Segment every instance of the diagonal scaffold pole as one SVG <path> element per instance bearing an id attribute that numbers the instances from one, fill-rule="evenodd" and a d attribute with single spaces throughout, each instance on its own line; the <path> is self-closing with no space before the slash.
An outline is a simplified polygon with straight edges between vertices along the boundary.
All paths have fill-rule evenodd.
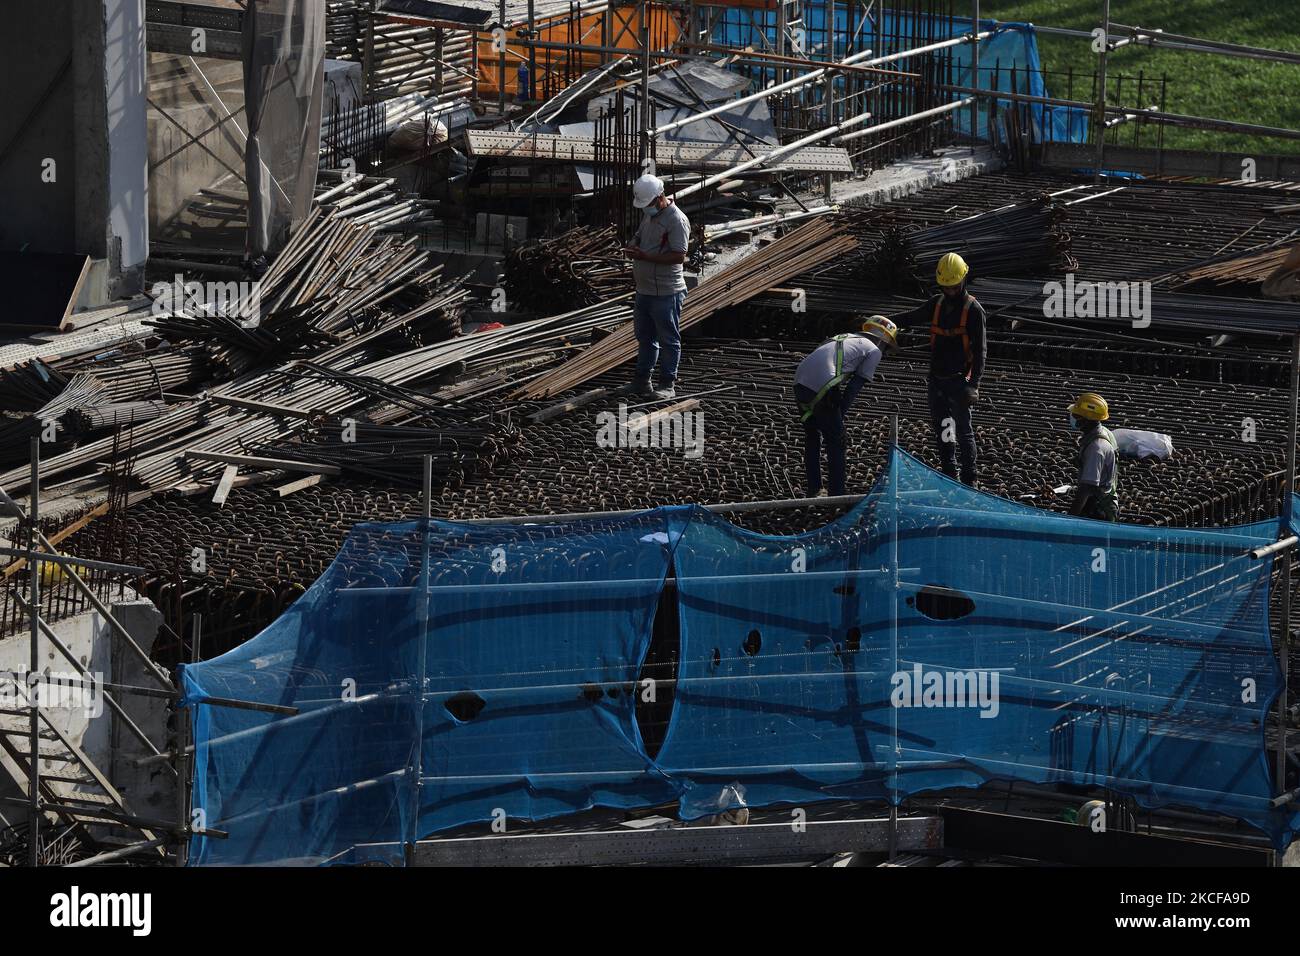
<path id="1" fill-rule="evenodd" d="M 1282 589 L 1280 614 L 1282 627 L 1279 660 L 1282 672 L 1282 685 L 1278 702 L 1278 735 L 1276 751 L 1276 787 L 1280 794 L 1286 790 L 1287 748 L 1287 726 L 1289 702 L 1289 647 L 1291 639 L 1292 570 L 1294 547 L 1284 548 L 1282 559 Z M 1298 434 L 1297 406 L 1300 402 L 1300 332 L 1292 336 L 1291 375 L 1291 387 L 1288 411 L 1289 422 L 1287 452 L 1287 467 L 1283 484 L 1282 519 L 1280 537 L 1285 539 L 1291 535 L 1295 487 L 1296 449 Z"/>
<path id="2" fill-rule="evenodd" d="M 29 804 L 28 861 L 33 868 L 39 865 L 40 822 L 39 707 L 34 681 L 40 670 L 39 638 L 40 634 L 40 581 L 42 566 L 38 560 L 32 560 L 29 565 L 30 588 L 29 593 L 29 616 L 30 620 L 28 694 L 31 749 L 29 760 L 28 798 Z M 28 518 L 29 549 L 34 555 L 38 536 L 40 461 L 40 434 L 30 438 L 31 462 Z"/>

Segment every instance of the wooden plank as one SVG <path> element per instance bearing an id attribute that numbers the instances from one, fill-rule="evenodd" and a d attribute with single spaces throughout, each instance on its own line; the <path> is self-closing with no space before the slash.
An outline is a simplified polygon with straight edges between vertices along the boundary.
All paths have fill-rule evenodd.
<path id="1" fill-rule="evenodd" d="M 187 449 L 184 454 L 188 458 L 224 464 L 233 464 L 245 467 L 314 473 L 335 476 L 341 474 L 341 469 L 336 466 L 322 463 L 213 452 L 196 449 Z"/>
<path id="2" fill-rule="evenodd" d="M 240 488 L 286 477 L 285 473 L 280 471 L 274 471 L 239 476 L 232 483 L 232 488 Z M 210 482 L 190 482 L 173 487 L 169 490 L 186 497 L 208 493 L 216 488 L 216 483 Z"/>
<path id="3" fill-rule="evenodd" d="M 127 314 L 130 310 L 130 305 L 124 304 L 90 311 L 74 313 L 65 319 L 60 328 L 60 332 L 78 331 Z"/>
<path id="4" fill-rule="evenodd" d="M 50 545 L 57 545 L 85 527 L 94 519 L 102 516 L 108 512 L 110 506 L 107 501 L 97 506 L 86 514 L 49 537 Z M 6 579 L 26 567 L 26 559 L 19 559 L 8 566 L 4 569 L 3 575 Z"/>
<path id="5" fill-rule="evenodd" d="M 700 400 L 692 398 L 656 411 L 647 415 L 646 422 L 646 428 L 652 427 L 659 421 L 675 413 L 690 411 L 699 407 Z"/>
<path id="6" fill-rule="evenodd" d="M 212 502 L 218 506 L 223 506 L 229 494 L 238 472 L 238 466 L 234 465 L 230 465 L 225 468 L 212 499 Z"/>
<path id="7" fill-rule="evenodd" d="M 35 328 L 57 332 L 74 310 L 91 266 L 91 258 L 83 254 L 0 250 L 0 282 L 6 290 L 4 326 L 11 328 Z"/>
<path id="8" fill-rule="evenodd" d="M 316 486 L 323 480 L 324 475 L 316 474 L 292 482 L 281 486 L 276 489 L 280 497 L 285 497 L 305 488 Z"/>

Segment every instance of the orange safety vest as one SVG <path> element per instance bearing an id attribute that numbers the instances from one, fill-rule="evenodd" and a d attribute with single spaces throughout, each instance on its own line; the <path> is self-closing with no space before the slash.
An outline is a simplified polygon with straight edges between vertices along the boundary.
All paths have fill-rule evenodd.
<path id="1" fill-rule="evenodd" d="M 930 330 L 930 346 L 933 351 L 938 336 L 950 337 L 960 335 L 962 339 L 966 363 L 966 372 L 970 373 L 973 367 L 971 340 L 967 328 L 968 314 L 974 298 L 971 294 L 966 293 L 958 325 L 950 329 L 940 328 L 939 321 L 944 299 L 941 297 L 936 304 L 933 312 Z"/>

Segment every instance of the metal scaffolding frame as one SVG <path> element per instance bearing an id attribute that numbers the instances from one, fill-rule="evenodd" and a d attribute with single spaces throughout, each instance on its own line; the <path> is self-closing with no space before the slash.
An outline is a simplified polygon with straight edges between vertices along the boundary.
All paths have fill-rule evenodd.
<path id="1" fill-rule="evenodd" d="M 180 721 L 175 746 L 162 752 L 128 714 L 116 694 L 166 700 L 174 707 L 183 695 L 168 674 L 131 635 L 79 572 L 94 570 L 119 575 L 140 575 L 145 569 L 132 565 L 74 557 L 60 552 L 40 529 L 41 437 L 30 439 L 30 474 L 26 510 L 14 502 L 9 515 L 22 521 L 26 536 L 25 547 L 0 547 L 0 555 L 16 559 L 27 571 L 27 596 L 24 600 L 15 584 L 4 584 L 29 618 L 29 671 L 22 676 L 27 705 L 4 715 L 15 716 L 25 709 L 28 721 L 26 734 L 0 730 L 0 746 L 19 768 L 26 763 L 28 792 L 24 798 L 4 798 L 27 809 L 27 861 L 29 866 L 40 866 L 42 822 L 49 813 L 72 826 L 110 828 L 138 834 L 138 840 L 68 864 L 80 866 L 119 862 L 146 852 L 166 861 L 168 847 L 175 865 L 185 865 L 189 838 L 199 834 L 224 839 L 225 831 L 195 825 L 188 812 L 193 772 L 191 730 L 185 709 L 176 707 Z M 151 818 L 134 811 L 91 757 L 54 723 L 42 707 L 39 686 L 79 687 L 83 693 L 100 694 L 117 723 L 148 752 L 133 762 L 138 766 L 159 765 L 175 780 L 177 788 L 176 819 Z M 123 648 L 151 680 L 151 687 L 105 681 L 82 663 L 59 636 L 41 611 L 42 582 L 56 572 L 82 595 L 107 626 L 114 648 Z M 52 681 L 40 672 L 45 651 L 42 636 L 79 676 Z M 237 700 L 206 700 L 205 704 L 294 715 L 295 709 Z M 55 791 L 52 785 L 95 786 L 98 798 Z M 198 661 L 202 619 L 196 614 L 191 642 L 191 660 Z M 81 777 L 70 776 L 67 770 L 42 775 L 41 761 L 81 770 Z M 25 749 L 15 743 L 17 737 L 26 737 Z"/>

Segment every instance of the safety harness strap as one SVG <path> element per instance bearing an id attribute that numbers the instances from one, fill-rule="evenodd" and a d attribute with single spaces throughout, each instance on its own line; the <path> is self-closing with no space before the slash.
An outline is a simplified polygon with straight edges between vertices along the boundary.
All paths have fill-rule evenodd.
<path id="1" fill-rule="evenodd" d="M 958 324 L 954 327 L 949 329 L 940 327 L 939 321 L 943 303 L 943 296 L 936 302 L 932 316 L 930 344 L 932 351 L 939 336 L 948 337 L 961 336 L 966 364 L 967 374 L 973 369 L 972 348 L 968 328 L 968 318 L 971 305 L 975 298 L 966 292 Z"/>
<path id="2" fill-rule="evenodd" d="M 799 406 L 804 410 L 800 421 L 805 421 L 812 416 L 817 403 L 821 401 L 830 391 L 841 383 L 845 377 L 843 370 L 844 358 L 844 341 L 850 338 L 850 333 L 836 335 L 833 340 L 837 343 L 834 374 L 830 380 L 820 389 L 811 402 Z"/>

